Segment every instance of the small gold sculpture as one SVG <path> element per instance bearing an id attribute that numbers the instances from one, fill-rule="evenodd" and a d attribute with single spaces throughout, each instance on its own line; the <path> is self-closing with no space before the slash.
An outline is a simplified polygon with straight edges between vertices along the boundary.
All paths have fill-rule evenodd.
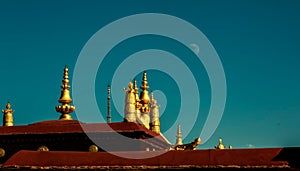
<path id="1" fill-rule="evenodd" d="M 4 157 L 5 155 L 5 150 L 2 148 L 0 148 L 0 157 Z"/>
<path id="2" fill-rule="evenodd" d="M 68 77 L 68 69 L 65 65 L 64 72 L 64 76 L 62 82 L 63 85 L 61 87 L 62 89 L 60 99 L 57 101 L 63 105 L 57 106 L 56 107 L 56 111 L 60 113 L 61 113 L 60 120 L 72 120 L 70 113 L 74 112 L 75 108 L 74 106 L 68 104 L 72 102 L 72 100 L 70 96 L 70 89 Z"/>
<path id="3" fill-rule="evenodd" d="M 196 138 L 193 142 L 186 144 L 176 145 L 171 147 L 171 150 L 196 150 L 197 146 L 201 143 L 201 139 L 200 138 Z"/>
<path id="4" fill-rule="evenodd" d="M 225 149 L 225 147 L 222 142 L 222 140 L 223 139 L 219 138 L 219 142 L 218 146 L 215 146 L 216 149 L 222 149 L 220 150 Z"/>
<path id="5" fill-rule="evenodd" d="M 12 108 L 11 110 L 11 105 L 9 101 L 6 106 L 6 109 L 3 109 L 2 112 L 4 114 L 3 117 L 3 126 L 13 126 L 13 114 L 14 110 Z"/>
<path id="6" fill-rule="evenodd" d="M 43 145 L 44 146 L 40 146 L 37 150 L 38 151 L 49 151 L 49 148 L 48 147 Z"/>
<path id="7" fill-rule="evenodd" d="M 144 70 L 142 83 L 141 90 L 140 94 L 139 95 L 139 90 L 137 85 L 137 81 L 136 80 L 128 82 L 128 89 L 123 89 L 126 94 L 125 98 L 124 115 L 124 121 L 127 122 L 134 122 L 139 124 L 159 134 L 160 134 L 160 122 L 159 118 L 160 116 L 159 111 L 159 107 L 160 107 L 157 103 L 152 94 L 151 98 L 150 99 L 148 90 L 149 88 L 147 80 L 147 74 Z"/>
<path id="8" fill-rule="evenodd" d="M 89 152 L 98 152 L 98 147 L 96 145 L 93 145 L 89 146 Z"/>

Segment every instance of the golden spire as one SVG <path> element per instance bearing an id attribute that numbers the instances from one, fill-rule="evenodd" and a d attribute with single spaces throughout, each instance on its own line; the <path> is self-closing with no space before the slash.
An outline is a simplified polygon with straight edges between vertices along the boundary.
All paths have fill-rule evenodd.
<path id="1" fill-rule="evenodd" d="M 141 112 L 143 113 L 147 112 L 145 113 L 149 112 L 150 109 L 148 105 L 150 101 L 148 90 L 149 88 L 147 80 L 147 76 L 146 71 L 144 71 L 143 76 L 142 86 L 140 87 L 142 90 L 141 95 L 140 93 L 140 98 L 139 98 L 142 105 Z"/>
<path id="2" fill-rule="evenodd" d="M 65 66 L 64 70 L 64 74 L 63 78 L 62 83 L 61 89 L 62 88 L 60 99 L 57 101 L 63 105 L 57 106 L 56 107 L 56 111 L 60 113 L 61 113 L 60 120 L 72 120 L 70 113 L 74 112 L 75 108 L 75 107 L 68 104 L 72 102 L 71 96 L 70 98 L 70 93 L 69 88 L 70 90 L 68 75 L 68 70 L 67 66 Z"/>
<path id="3" fill-rule="evenodd" d="M 133 88 L 135 96 L 136 102 L 136 109 L 140 109 L 141 106 L 139 102 L 140 102 L 138 89 L 137 84 L 136 78 L 135 80 L 134 78 L 134 83 Z"/>
<path id="4" fill-rule="evenodd" d="M 12 108 L 11 110 L 11 105 L 9 101 L 8 102 L 6 106 L 6 109 L 3 109 L 2 112 L 4 114 L 3 117 L 3 126 L 13 126 L 13 114 L 14 110 Z"/>
<path id="5" fill-rule="evenodd" d="M 177 134 L 176 139 L 176 145 L 182 145 L 183 144 L 182 141 L 182 137 L 181 133 L 180 124 L 178 124 Z"/>

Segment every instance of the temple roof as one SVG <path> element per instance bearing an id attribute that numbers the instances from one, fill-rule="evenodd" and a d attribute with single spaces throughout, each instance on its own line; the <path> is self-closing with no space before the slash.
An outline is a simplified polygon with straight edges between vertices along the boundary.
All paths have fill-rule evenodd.
<path id="1" fill-rule="evenodd" d="M 287 168 L 300 166 L 291 160 L 293 156 L 286 156 L 285 153 L 292 155 L 295 151 L 299 151 L 299 148 L 294 149 L 274 148 L 262 149 L 245 149 L 223 150 L 209 149 L 211 150 L 199 150 L 177 151 L 169 151 L 157 156 L 160 151 L 144 151 L 122 152 L 117 152 L 117 155 L 105 152 L 98 153 L 88 152 L 77 152 L 51 151 L 47 152 L 29 151 L 21 151 L 12 156 L 3 166 L 4 168 L 11 167 L 21 168 L 26 166 L 37 167 L 50 167 L 74 168 L 78 167 L 83 168 L 103 168 L 114 167 L 125 168 L 143 167 L 143 169 L 147 168 L 158 167 L 166 168 L 171 167 L 204 168 L 214 167 L 252 168 Z M 147 156 L 147 154 L 152 154 L 156 157 L 139 159 L 140 160 L 118 157 L 118 154 L 122 155 L 122 153 L 138 156 Z"/>
<path id="2" fill-rule="evenodd" d="M 84 123 L 77 120 L 50 120 L 48 121 L 44 121 L 22 126 L 0 127 L 0 135 L 5 135 L 28 134 L 37 134 L 60 133 L 80 133 L 87 132 L 91 133 L 104 132 L 136 132 L 141 131 L 146 133 L 151 137 L 156 137 L 164 141 L 165 141 L 160 135 L 152 131 L 147 129 L 140 125 L 132 122 L 126 122 L 104 123 Z"/>

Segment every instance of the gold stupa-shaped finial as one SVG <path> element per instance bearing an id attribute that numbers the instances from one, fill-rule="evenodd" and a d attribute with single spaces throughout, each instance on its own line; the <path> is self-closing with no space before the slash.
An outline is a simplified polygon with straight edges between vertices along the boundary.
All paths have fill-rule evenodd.
<path id="1" fill-rule="evenodd" d="M 74 112 L 75 108 L 75 107 L 68 104 L 72 102 L 72 100 L 70 94 L 70 88 L 69 84 L 68 69 L 66 65 L 64 69 L 64 74 L 62 82 L 62 86 L 61 87 L 62 89 L 60 99 L 57 101 L 63 105 L 57 106 L 56 107 L 56 111 L 60 113 L 61 113 L 60 120 L 72 120 L 70 113 Z"/>
<path id="2" fill-rule="evenodd" d="M 11 110 L 11 105 L 9 101 L 8 102 L 6 106 L 6 109 L 3 109 L 2 112 L 4 114 L 3 117 L 3 126 L 13 126 L 13 114 L 14 110 L 12 108 Z"/>
<path id="3" fill-rule="evenodd" d="M 143 76 L 142 86 L 140 87 L 142 90 L 141 94 L 140 95 L 140 102 L 142 105 L 141 112 L 149 112 L 150 109 L 148 105 L 150 101 L 148 90 L 149 88 L 147 80 L 147 75 L 146 71 L 144 71 Z"/>

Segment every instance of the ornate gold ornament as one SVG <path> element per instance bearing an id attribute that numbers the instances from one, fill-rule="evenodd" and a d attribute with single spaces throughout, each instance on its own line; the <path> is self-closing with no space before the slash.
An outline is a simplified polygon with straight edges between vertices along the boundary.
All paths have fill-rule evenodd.
<path id="1" fill-rule="evenodd" d="M 60 113 L 61 113 L 60 120 L 72 120 L 70 113 L 74 112 L 75 108 L 76 107 L 68 104 L 72 102 L 72 100 L 70 94 L 70 90 L 68 73 L 68 69 L 65 65 L 64 72 L 62 83 L 61 89 L 62 88 L 60 99 L 57 101 L 63 105 L 57 106 L 55 107 L 56 111 Z"/>
<path id="2" fill-rule="evenodd" d="M 89 147 L 89 152 L 98 152 L 99 149 L 98 148 L 96 145 L 92 145 L 90 146 Z"/>
<path id="3" fill-rule="evenodd" d="M 220 150 L 225 149 L 225 147 L 222 142 L 222 140 L 223 139 L 219 138 L 219 142 L 218 146 L 214 147 L 217 149 L 222 149 Z"/>
<path id="4" fill-rule="evenodd" d="M 38 151 L 49 151 L 48 147 L 43 145 L 44 146 L 40 146 L 37 150 Z"/>
<path id="5" fill-rule="evenodd" d="M 5 150 L 2 148 L 0 148 L 0 157 L 4 157 L 5 155 Z"/>
<path id="6" fill-rule="evenodd" d="M 13 114 L 14 110 L 12 108 L 11 110 L 11 105 L 9 101 L 6 106 L 6 109 L 3 109 L 2 112 L 4 114 L 3 117 L 3 126 L 13 126 Z"/>

